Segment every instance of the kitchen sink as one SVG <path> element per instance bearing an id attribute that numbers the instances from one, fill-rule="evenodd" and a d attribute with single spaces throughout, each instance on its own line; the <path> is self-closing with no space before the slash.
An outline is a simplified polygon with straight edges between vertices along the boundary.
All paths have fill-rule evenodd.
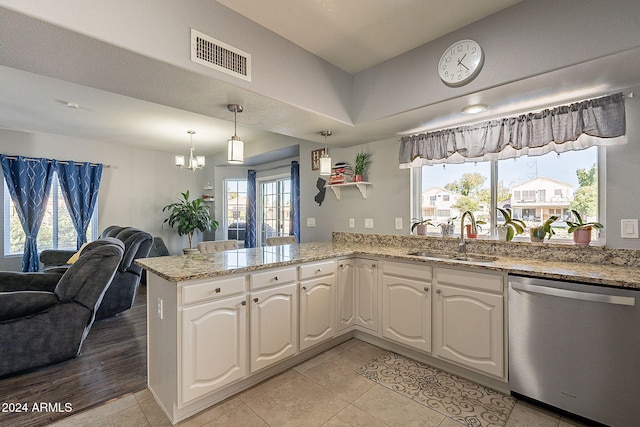
<path id="1" fill-rule="evenodd" d="M 425 251 L 413 251 L 408 253 L 408 255 L 422 257 L 426 258 L 441 259 L 455 260 L 459 261 L 476 262 L 495 262 L 498 258 L 493 256 L 479 255 L 474 254 L 462 255 L 442 253 Z"/>

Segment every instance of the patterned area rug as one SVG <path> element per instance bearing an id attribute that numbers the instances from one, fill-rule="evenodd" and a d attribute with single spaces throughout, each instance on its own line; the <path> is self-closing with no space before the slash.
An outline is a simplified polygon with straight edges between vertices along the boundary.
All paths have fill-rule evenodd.
<path id="1" fill-rule="evenodd" d="M 396 354 L 391 353 L 375 359 L 357 370 L 358 374 L 443 414 L 468 427 L 504 427 L 516 401 L 514 398 L 473 382 L 430 366 Z"/>

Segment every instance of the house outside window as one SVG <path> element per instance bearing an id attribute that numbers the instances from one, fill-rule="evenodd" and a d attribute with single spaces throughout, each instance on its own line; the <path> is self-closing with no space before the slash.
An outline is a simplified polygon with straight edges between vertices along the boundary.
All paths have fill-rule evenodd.
<path id="1" fill-rule="evenodd" d="M 51 191 L 44 217 L 37 239 L 38 250 L 52 249 L 77 250 L 77 234 L 70 215 L 68 211 L 56 173 L 53 174 Z M 4 256 L 22 255 L 24 250 L 25 234 L 5 181 L 3 179 L 4 185 Z M 97 203 L 87 231 L 87 241 L 94 241 L 98 236 L 98 208 Z"/>
<path id="2" fill-rule="evenodd" d="M 446 219 L 443 213 L 448 212 L 447 218 L 459 218 L 462 212 L 469 209 L 477 219 L 487 222 L 482 228 L 481 235 L 488 236 L 496 235 L 492 223 L 497 217 L 499 224 L 502 220 L 495 207 L 510 208 L 515 218 L 522 219 L 530 228 L 555 215 L 560 218 L 553 225 L 556 234 L 550 242 L 561 242 L 571 238 L 564 221 L 571 218 L 571 209 L 580 212 L 584 220 L 604 223 L 604 218 L 600 217 L 600 195 L 597 188 L 604 188 L 603 177 L 598 174 L 598 166 L 604 155 L 604 151 L 594 147 L 585 150 L 564 152 L 560 155 L 554 153 L 533 157 L 524 156 L 514 159 L 473 163 L 422 166 L 421 173 L 412 175 L 414 188 L 419 188 L 422 195 L 419 210 L 417 206 L 412 206 L 412 212 L 421 212 L 423 218 L 431 218 L 436 225 Z M 431 226 L 429 232 L 435 235 L 440 230 Z M 455 221 L 456 234 L 460 234 L 459 221 Z M 528 232 L 516 239 L 529 240 Z M 493 201 L 491 193 L 497 194 L 497 199 Z M 445 196 L 449 199 L 446 204 Z M 599 238 L 594 234 L 593 239 Z"/>
<path id="3" fill-rule="evenodd" d="M 224 227 L 223 232 L 227 239 L 244 241 L 246 229 L 246 215 L 247 193 L 247 179 L 225 179 L 224 196 L 225 203 L 224 218 Z"/>

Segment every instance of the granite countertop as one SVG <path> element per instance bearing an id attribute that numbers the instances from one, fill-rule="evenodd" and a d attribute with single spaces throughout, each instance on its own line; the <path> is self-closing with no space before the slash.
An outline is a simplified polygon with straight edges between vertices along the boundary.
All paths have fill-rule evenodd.
<path id="1" fill-rule="evenodd" d="M 500 256 L 496 261 L 490 263 L 428 258 L 407 255 L 416 248 L 382 245 L 364 245 L 356 243 L 310 242 L 306 243 L 224 251 L 211 254 L 201 254 L 137 259 L 136 263 L 151 272 L 171 282 L 178 282 L 259 270 L 352 255 L 374 256 L 399 260 L 424 262 L 432 265 L 449 266 L 466 266 L 493 271 L 552 279 L 576 281 L 591 284 L 640 289 L 640 270 L 636 267 L 632 267 L 574 262 L 560 262 L 544 260 Z"/>

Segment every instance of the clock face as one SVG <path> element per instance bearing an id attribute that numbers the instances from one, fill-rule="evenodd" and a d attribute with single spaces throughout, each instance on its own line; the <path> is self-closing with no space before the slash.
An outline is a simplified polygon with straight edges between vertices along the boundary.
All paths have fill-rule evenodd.
<path id="1" fill-rule="evenodd" d="M 482 50 L 477 42 L 471 40 L 461 40 L 450 46 L 443 54 L 440 59 L 438 67 L 439 76 L 446 85 L 453 86 L 459 86 L 467 83 L 473 79 L 479 72 L 482 66 L 484 58 Z"/>

